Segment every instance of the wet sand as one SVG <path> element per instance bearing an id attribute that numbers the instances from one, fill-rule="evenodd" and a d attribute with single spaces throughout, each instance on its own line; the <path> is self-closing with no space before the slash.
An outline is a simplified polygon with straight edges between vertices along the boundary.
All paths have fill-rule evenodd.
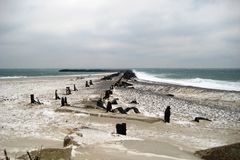
<path id="1" fill-rule="evenodd" d="M 72 110 L 86 111 L 86 103 L 103 95 L 103 91 L 116 81 L 99 81 L 105 75 L 92 75 L 88 76 L 42 77 L 4 80 L 0 80 L 0 149 L 1 147 L 0 157 L 3 157 L 2 149 L 6 148 L 9 154 L 12 158 L 17 157 L 28 151 L 41 148 L 55 147 L 62 148 L 64 137 L 69 134 L 73 136 L 79 145 L 78 147 L 74 146 L 72 153 L 72 159 L 124 159 L 128 160 L 135 159 L 174 159 L 178 160 L 185 159 L 199 159 L 192 154 L 197 150 L 209 148 L 233 143 L 240 142 L 240 105 L 239 107 L 240 96 L 240 92 L 233 92 L 210 90 L 191 87 L 185 87 L 167 84 L 152 83 L 132 81 L 135 89 L 118 87 L 113 89 L 113 94 L 109 99 L 118 98 L 118 104 L 112 107 L 136 107 L 140 110 L 141 114 L 130 113 L 127 115 L 114 116 L 116 113 L 105 113 L 99 109 L 87 109 L 91 112 L 107 115 L 103 117 L 90 115 L 88 112 L 81 113 L 67 112 L 55 112 L 59 109 L 64 109 L 64 107 L 60 107 L 60 100 L 54 100 L 54 92 L 57 88 L 60 97 L 67 97 Z M 127 123 L 127 136 L 117 135 L 115 129 L 116 123 Z M 162 121 L 164 111 L 167 105 L 170 105 L 172 109 L 171 123 L 167 124 Z M 154 122 L 141 121 L 130 117 L 142 117 L 149 116 L 160 119 Z M 44 105 L 30 105 L 30 94 L 34 94 Z M 65 88 L 68 86 L 72 88 L 74 83 L 79 91 L 72 91 L 72 95 L 65 95 Z M 206 117 L 212 120 L 212 122 L 205 121 L 195 122 L 191 121 L 198 116 Z M 89 88 L 85 88 L 85 81 L 93 79 L 94 85 Z M 131 101 L 136 99 L 139 104 L 130 104 Z M 174 97 L 166 96 L 173 93 Z"/>

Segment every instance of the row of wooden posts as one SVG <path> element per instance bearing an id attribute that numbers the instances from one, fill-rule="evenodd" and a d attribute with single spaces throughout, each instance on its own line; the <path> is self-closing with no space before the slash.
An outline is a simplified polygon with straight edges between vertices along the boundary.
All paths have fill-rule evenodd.
<path id="1" fill-rule="evenodd" d="M 55 90 L 55 100 L 61 99 L 61 106 L 69 106 L 69 104 L 67 102 L 67 97 L 64 97 L 60 98 L 57 92 L 57 90 Z M 40 102 L 39 99 L 36 99 L 35 101 L 34 94 L 31 94 L 30 96 L 30 100 L 31 104 L 44 104 Z M 88 81 L 90 82 L 86 81 L 85 87 L 90 87 L 90 85 L 93 85 L 93 81 L 92 80 Z M 70 95 L 71 94 L 71 90 L 70 87 L 66 87 L 66 95 Z M 75 84 L 74 83 L 73 90 L 74 91 L 78 91 L 78 90 Z"/>

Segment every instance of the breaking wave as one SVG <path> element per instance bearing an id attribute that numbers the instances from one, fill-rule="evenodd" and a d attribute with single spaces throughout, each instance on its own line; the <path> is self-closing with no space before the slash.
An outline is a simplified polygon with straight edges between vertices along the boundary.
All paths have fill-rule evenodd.
<path id="1" fill-rule="evenodd" d="M 224 81 L 220 80 L 206 79 L 200 78 L 198 77 L 190 79 L 176 79 L 168 78 L 167 75 L 161 74 L 156 75 L 147 73 L 145 72 L 141 72 L 134 70 L 133 70 L 136 75 L 138 79 L 146 81 L 159 82 L 167 83 L 172 84 L 180 85 L 185 86 L 189 86 L 205 88 L 212 89 L 226 90 L 235 91 L 240 91 L 240 83 L 239 81 L 237 82 Z"/>

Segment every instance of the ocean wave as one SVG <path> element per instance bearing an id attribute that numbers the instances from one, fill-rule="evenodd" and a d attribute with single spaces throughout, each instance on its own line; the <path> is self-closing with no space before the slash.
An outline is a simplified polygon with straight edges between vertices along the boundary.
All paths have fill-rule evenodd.
<path id="1" fill-rule="evenodd" d="M 0 79 L 16 79 L 23 78 L 27 78 L 27 76 L 6 76 L 4 77 L 0 77 Z"/>
<path id="2" fill-rule="evenodd" d="M 135 70 L 133 70 L 136 75 L 138 79 L 148 81 L 156 82 L 160 82 L 179 85 L 185 86 L 189 86 L 205 88 L 212 89 L 226 90 L 235 91 L 240 91 L 240 82 L 234 82 L 218 80 L 209 79 L 205 79 L 197 77 L 192 79 L 172 79 L 165 77 L 161 75 L 160 76 L 156 74 L 149 74 L 144 72 L 140 72 Z"/>

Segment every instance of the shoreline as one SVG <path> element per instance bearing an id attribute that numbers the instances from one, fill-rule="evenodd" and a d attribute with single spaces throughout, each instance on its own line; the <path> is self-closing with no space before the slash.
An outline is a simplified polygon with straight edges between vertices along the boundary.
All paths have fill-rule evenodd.
<path id="1" fill-rule="evenodd" d="M 186 94 L 185 90 L 178 90 L 173 98 L 165 95 L 171 92 L 164 89 L 174 87 L 179 89 L 179 86 L 165 85 L 151 84 L 134 81 L 129 81 L 134 88 L 117 87 L 113 89 L 113 94 L 110 99 L 118 98 L 118 104 L 113 106 L 113 108 L 122 107 L 137 107 L 141 113 L 139 116 L 148 116 L 152 114 L 161 119 L 165 108 L 169 103 L 172 108 L 171 124 L 166 124 L 161 121 L 153 123 L 149 123 L 130 118 L 138 115 L 132 112 L 126 115 L 118 113 L 104 113 L 108 117 L 92 116 L 88 113 L 102 114 L 102 110 L 91 108 L 86 108 L 86 104 L 92 106 L 95 99 L 100 97 L 105 90 L 109 88 L 118 78 L 112 80 L 104 81 L 99 80 L 110 73 L 105 74 L 85 76 L 81 80 L 80 76 L 46 77 L 19 79 L 1 80 L 0 90 L 4 91 L 0 94 L 0 123 L 0 148 L 7 148 L 11 156 L 23 154 L 27 150 L 32 150 L 38 148 L 42 145 L 45 147 L 62 147 L 64 136 L 69 135 L 74 137 L 81 147 L 74 150 L 76 159 L 83 157 L 91 159 L 111 157 L 117 159 L 133 159 L 142 155 L 142 159 L 164 159 L 161 150 L 154 151 L 157 146 L 164 147 L 164 142 L 172 146 L 173 155 L 169 150 L 166 150 L 165 156 L 173 156 L 172 159 L 199 159 L 192 154 L 198 150 L 228 144 L 235 142 L 240 142 L 240 137 L 238 136 L 240 125 L 236 120 L 229 117 L 231 110 L 225 106 L 225 110 L 221 110 L 224 106 L 217 108 L 206 106 L 202 104 L 197 104 L 195 100 L 188 102 L 178 97 L 181 92 Z M 88 111 L 85 113 L 56 112 L 57 109 L 63 109 L 67 107 L 60 107 L 60 102 L 54 99 L 54 90 L 57 89 L 60 96 L 66 96 L 73 110 Z M 127 123 L 127 137 L 115 135 L 115 125 L 118 123 Z M 201 121 L 200 123 L 192 122 L 193 117 L 201 113 L 214 121 L 210 122 Z M 29 95 L 35 93 L 43 105 L 29 105 Z M 66 86 L 72 87 L 75 83 L 79 91 L 75 91 L 70 95 L 65 95 L 65 90 Z M 91 78 L 94 83 L 93 87 L 85 88 L 85 81 L 89 81 Z M 96 155 L 89 156 L 94 150 L 89 147 L 98 148 Z M 130 100 L 137 99 L 138 104 L 131 104 Z M 136 140 L 139 142 L 132 143 L 125 142 L 129 140 Z M 236 113 L 240 113 L 237 106 L 234 107 Z M 119 157 L 115 154 L 123 154 L 127 157 Z M 219 92 L 226 95 L 231 93 Z M 211 114 L 208 114 L 209 111 L 215 111 Z M 139 143 L 139 147 L 133 145 Z M 52 145 L 47 142 L 53 141 Z M 20 145 L 18 140 L 22 139 Z M 119 116 L 114 116 L 114 114 L 119 114 Z M 2 156 L 2 152 L 0 152 L 0 157 Z M 186 115 L 189 111 L 190 115 Z M 226 114 L 218 114 L 226 112 Z M 84 135 L 81 137 L 76 135 Z M 207 94 L 210 94 L 209 89 Z M 216 118 L 219 117 L 224 119 Z"/>

